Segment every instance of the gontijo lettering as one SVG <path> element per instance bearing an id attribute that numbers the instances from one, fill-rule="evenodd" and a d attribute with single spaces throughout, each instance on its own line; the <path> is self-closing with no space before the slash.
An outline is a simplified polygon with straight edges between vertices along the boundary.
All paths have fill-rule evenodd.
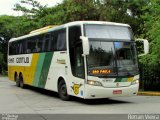
<path id="1" fill-rule="evenodd" d="M 17 58 L 16 59 L 16 63 L 29 63 L 29 57 L 19 57 Z"/>
<path id="2" fill-rule="evenodd" d="M 16 59 L 16 63 L 29 63 L 29 57 L 19 57 L 17 58 Z"/>
<path id="3" fill-rule="evenodd" d="M 8 61 L 8 63 L 14 63 L 14 58 L 9 58 Z"/>
<path id="4" fill-rule="evenodd" d="M 8 63 L 16 63 L 14 62 L 19 63 L 29 63 L 29 57 L 18 57 L 16 58 L 10 58 L 8 59 Z"/>

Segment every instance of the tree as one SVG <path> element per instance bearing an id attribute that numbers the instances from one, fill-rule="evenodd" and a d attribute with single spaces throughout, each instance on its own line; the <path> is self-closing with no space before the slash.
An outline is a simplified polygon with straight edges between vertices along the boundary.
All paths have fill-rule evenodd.
<path id="1" fill-rule="evenodd" d="M 160 33 L 159 35 L 160 29 L 160 20 L 159 16 L 160 12 L 160 1 L 158 0 L 150 0 L 147 6 L 144 6 L 143 9 L 145 11 L 143 15 L 141 15 L 141 18 L 144 20 L 143 31 L 145 34 L 142 35 L 144 36 L 149 40 L 150 44 L 150 54 L 141 58 L 140 59 L 140 64 L 144 66 L 143 68 L 143 72 L 142 79 L 146 81 L 144 81 L 145 87 L 145 89 L 150 90 L 160 90 L 160 68 L 157 66 L 160 66 L 160 52 L 158 52 L 160 48 Z"/>
<path id="2" fill-rule="evenodd" d="M 42 6 L 44 5 L 40 5 L 40 3 L 35 0 L 21 0 L 20 3 L 15 4 L 15 8 L 14 9 L 15 11 L 19 11 L 23 12 L 24 15 L 27 15 L 31 17 L 31 16 L 34 17 L 35 15 L 36 13 L 36 15 L 41 14 L 41 13 L 45 8 L 46 10 L 47 5 Z M 24 7 L 23 5 L 29 5 L 31 8 Z"/>
<path id="3" fill-rule="evenodd" d="M 1 58 L 0 63 L 4 69 L 5 71 L 7 68 L 7 54 L 8 46 L 8 42 L 11 38 L 21 36 L 25 34 L 27 34 L 31 31 L 35 29 L 39 28 L 38 22 L 37 24 L 35 21 L 29 19 L 28 17 L 24 16 L 19 17 L 9 16 L 3 15 L 5 16 L 0 16 L 0 45 Z"/>
<path id="4" fill-rule="evenodd" d="M 8 69 L 7 68 L 7 48 L 9 39 L 13 37 L 14 35 L 14 29 L 15 31 L 14 26 L 15 17 L 11 16 L 0 16 L 0 29 L 1 27 L 0 32 L 0 55 L 1 53 L 0 58 L 1 56 L 0 61 L 0 63 L 4 70 Z"/>

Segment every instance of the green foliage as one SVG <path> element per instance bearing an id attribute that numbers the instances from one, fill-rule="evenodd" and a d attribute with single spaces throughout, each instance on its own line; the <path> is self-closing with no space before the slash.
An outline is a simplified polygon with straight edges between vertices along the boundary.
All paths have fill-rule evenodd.
<path id="1" fill-rule="evenodd" d="M 159 35 L 160 31 L 160 16 L 159 18 L 160 10 L 160 2 L 158 0 L 155 0 L 151 1 L 149 5 L 146 7 L 144 8 L 149 10 L 141 17 L 145 20 L 144 27 L 144 31 L 147 31 L 146 35 L 147 37 L 150 41 L 150 56 L 147 57 L 151 60 L 149 64 L 159 64 L 160 56 L 160 52 L 156 52 L 160 49 L 160 33 Z"/>
<path id="2" fill-rule="evenodd" d="M 8 42 L 11 38 L 20 36 L 26 34 L 27 34 L 31 31 L 37 28 L 39 28 L 39 27 L 38 23 L 37 23 L 31 19 L 27 18 L 29 17 L 24 16 L 20 17 L 8 16 L 0 16 L 0 29 L 1 27 L 0 32 L 0 52 L 2 53 L 0 61 L 0 64 L 3 65 L 3 69 L 6 70 L 7 68 L 7 56 Z M 3 58 L 2 60 L 2 56 L 3 54 Z"/>
<path id="3" fill-rule="evenodd" d="M 97 20 L 98 18 L 98 13 L 96 3 L 94 0 L 65 0 L 64 3 L 66 6 L 66 11 L 67 9 L 66 14 L 69 22 L 70 21 L 86 20 Z"/>
<path id="4" fill-rule="evenodd" d="M 20 3 L 15 4 L 15 8 L 14 9 L 15 11 L 19 11 L 23 12 L 24 15 L 26 15 L 34 17 L 35 14 L 41 14 L 41 12 L 45 9 L 46 9 L 47 6 L 46 5 L 44 6 L 40 5 L 40 3 L 35 0 L 21 0 Z M 26 4 L 30 6 L 30 8 L 26 8 L 25 6 Z"/>
<path id="5" fill-rule="evenodd" d="M 150 42 L 150 54 L 142 58 L 140 58 L 140 63 L 143 68 L 143 73 L 141 76 L 144 83 L 146 87 L 143 88 L 146 90 L 160 90 L 160 67 L 159 69 L 160 63 L 160 51 L 159 53 L 160 47 L 160 16 L 159 18 L 160 10 L 160 4 L 159 0 L 151 0 L 148 5 L 149 6 L 144 6 L 143 9 L 145 12 L 141 17 L 144 21 L 144 25 L 143 32 L 145 32 L 145 36 L 147 37 Z"/>
<path id="6" fill-rule="evenodd" d="M 16 18 L 12 16 L 0 16 L 0 29 L 1 27 L 0 32 L 0 50 L 1 56 L 0 54 L 1 59 L 0 60 L 0 65 L 4 68 L 2 69 L 7 69 L 7 64 L 6 66 L 7 60 L 7 44 L 8 40 L 14 36 L 14 29 L 13 25 L 14 27 L 13 23 L 14 25 L 13 20 L 14 22 Z"/>
<path id="7" fill-rule="evenodd" d="M 3 62 L 3 55 L 0 51 L 0 64 L 4 63 Z"/>

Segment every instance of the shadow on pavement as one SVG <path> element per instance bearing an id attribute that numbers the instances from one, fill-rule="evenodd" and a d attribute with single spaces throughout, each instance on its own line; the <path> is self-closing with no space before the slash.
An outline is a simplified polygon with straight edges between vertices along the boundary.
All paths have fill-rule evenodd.
<path id="1" fill-rule="evenodd" d="M 117 100 L 109 98 L 97 99 L 85 99 L 74 97 L 72 96 L 70 100 L 68 101 L 71 102 L 78 102 L 82 104 L 91 105 L 96 105 L 111 104 L 124 104 L 133 103 L 131 102 L 119 100 L 117 98 Z M 35 92 L 39 94 L 42 94 L 48 96 L 54 97 L 53 99 L 55 98 L 61 100 L 59 97 L 58 93 L 48 90 L 35 87 L 31 86 L 25 86 L 25 89 L 27 89 Z"/>
<path id="2" fill-rule="evenodd" d="M 130 103 L 131 103 L 131 102 L 119 100 L 112 99 L 110 98 L 96 99 L 83 99 L 74 97 L 73 96 L 71 100 L 74 101 L 75 101 L 89 105 L 97 105 L 110 104 L 125 104 L 128 103 L 126 104 Z"/>
<path id="3" fill-rule="evenodd" d="M 26 85 L 24 89 L 26 89 L 36 92 L 36 93 L 45 95 L 57 98 L 59 98 L 58 93 L 48 90 L 36 87 Z"/>

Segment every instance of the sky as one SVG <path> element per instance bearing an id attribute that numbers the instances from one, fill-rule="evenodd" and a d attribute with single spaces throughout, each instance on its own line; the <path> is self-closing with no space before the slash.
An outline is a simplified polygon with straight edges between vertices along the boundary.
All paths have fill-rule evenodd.
<path id="1" fill-rule="evenodd" d="M 16 16 L 21 15 L 21 12 L 18 12 L 13 10 L 14 6 L 16 3 L 20 3 L 20 0 L 0 0 L 0 15 L 12 15 Z M 40 2 L 41 5 L 48 5 L 48 7 L 50 7 L 62 2 L 62 0 L 38 0 L 36 1 Z"/>

